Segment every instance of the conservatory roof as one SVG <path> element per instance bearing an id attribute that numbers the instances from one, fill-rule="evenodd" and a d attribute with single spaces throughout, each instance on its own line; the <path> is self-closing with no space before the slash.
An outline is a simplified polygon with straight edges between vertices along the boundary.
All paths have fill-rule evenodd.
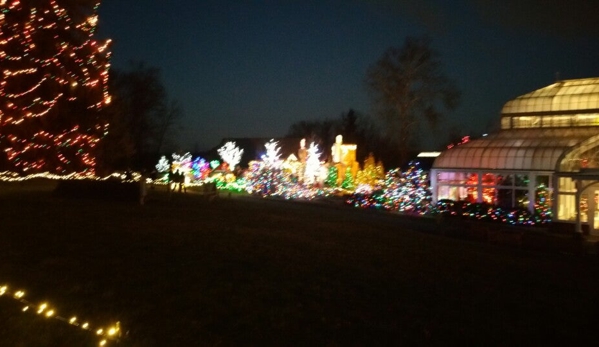
<path id="1" fill-rule="evenodd" d="M 559 81 L 548 86 L 520 96 L 506 103 L 501 111 L 502 115 L 507 115 L 529 113 L 533 113 L 537 114 L 541 113 L 556 114 L 576 112 L 590 112 L 599 110 L 599 77 L 595 78 L 589 78 Z"/>
<path id="2" fill-rule="evenodd" d="M 585 127 L 587 128 L 545 128 L 504 130 L 470 142 L 454 147 L 443 152 L 434 162 L 433 169 L 474 169 L 499 170 L 548 171 L 556 171 L 562 155 L 593 136 L 598 135 L 597 128 Z"/>

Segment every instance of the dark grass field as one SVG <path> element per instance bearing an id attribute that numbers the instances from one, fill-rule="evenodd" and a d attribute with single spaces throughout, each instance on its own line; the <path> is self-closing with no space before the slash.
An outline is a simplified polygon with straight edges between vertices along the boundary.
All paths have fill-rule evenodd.
<path id="1" fill-rule="evenodd" d="M 148 203 L 141 207 L 133 201 L 58 197 L 47 183 L 29 182 L 22 184 L 0 184 L 0 282 L 27 290 L 27 298 L 33 302 L 50 301 L 62 315 L 76 314 L 98 325 L 120 321 L 126 334 L 116 346 L 170 346 L 291 345 L 295 346 L 468 345 L 566 345 L 599 341 L 599 264 L 597 257 L 528 250 L 454 238 L 423 231 L 446 227 L 430 221 L 419 222 L 389 214 L 359 210 L 337 204 L 272 201 L 236 196 L 210 200 L 193 193 L 168 195 L 161 191 L 151 191 Z M 25 312 L 12 299 L 0 296 L 0 346 L 97 346 L 92 334 Z"/>

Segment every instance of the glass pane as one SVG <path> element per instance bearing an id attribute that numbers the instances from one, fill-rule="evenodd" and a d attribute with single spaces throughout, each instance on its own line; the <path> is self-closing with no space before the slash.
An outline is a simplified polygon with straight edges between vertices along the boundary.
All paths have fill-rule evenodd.
<path id="1" fill-rule="evenodd" d="M 560 177 L 559 180 L 559 191 L 562 192 L 575 192 L 576 190 L 574 181 L 572 179 L 565 177 Z"/>
<path id="2" fill-rule="evenodd" d="M 498 189 L 497 193 L 496 204 L 497 206 L 505 208 L 511 208 L 513 205 L 512 201 L 513 197 L 513 189 Z"/>
<path id="3" fill-rule="evenodd" d="M 473 174 L 464 172 L 437 172 L 437 182 L 441 183 L 454 184 L 477 184 L 477 174 Z"/>
<path id="4" fill-rule="evenodd" d="M 549 176 L 547 175 L 540 175 L 536 176 L 536 182 L 535 187 L 537 187 L 541 185 L 541 184 L 545 186 L 545 187 L 549 187 Z"/>
<path id="5" fill-rule="evenodd" d="M 499 174 L 497 186 L 507 186 L 511 187 L 513 184 L 513 175 L 500 175 Z"/>
<path id="6" fill-rule="evenodd" d="M 588 195 L 586 194 L 582 194 L 580 200 L 580 218 L 581 222 L 587 222 L 588 220 L 588 208 L 589 210 L 588 201 Z"/>
<path id="7" fill-rule="evenodd" d="M 559 194 L 558 199 L 559 208 L 558 217 L 559 220 L 567 220 L 571 221 L 575 220 L 576 215 L 575 206 L 575 196 L 573 195 Z"/>
<path id="8" fill-rule="evenodd" d="M 515 186 L 522 187 L 527 187 L 529 182 L 529 180 L 528 175 L 516 175 L 515 178 Z"/>
<path id="9" fill-rule="evenodd" d="M 482 185 L 487 186 L 494 186 L 496 183 L 496 175 L 491 173 L 486 173 L 482 175 Z"/>
<path id="10" fill-rule="evenodd" d="M 467 187 L 466 190 L 466 195 L 462 197 L 461 196 L 461 200 L 464 200 L 472 203 L 477 202 L 478 195 L 477 188 L 475 187 Z"/>
<path id="11" fill-rule="evenodd" d="M 493 188 L 483 188 L 482 191 L 483 195 L 482 200 L 483 202 L 495 205 L 497 198 L 496 199 L 497 189 Z"/>
<path id="12" fill-rule="evenodd" d="M 529 204 L 528 192 L 529 191 L 525 190 L 516 189 L 515 192 L 515 202 L 517 207 L 526 208 L 527 208 Z"/>

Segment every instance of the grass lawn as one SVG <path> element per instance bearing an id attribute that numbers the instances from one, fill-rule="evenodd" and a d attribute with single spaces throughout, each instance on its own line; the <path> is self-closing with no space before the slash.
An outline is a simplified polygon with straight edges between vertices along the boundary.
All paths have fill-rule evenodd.
<path id="1" fill-rule="evenodd" d="M 0 282 L 27 290 L 27 298 L 34 302 L 50 301 L 63 315 L 76 314 L 100 325 L 120 321 L 126 335 L 117 346 L 342 345 L 494 345 L 564 345 L 598 340 L 599 306 L 599 263 L 597 257 L 531 251 L 464 240 L 417 231 L 413 221 L 393 215 L 334 205 L 285 202 L 238 197 L 216 199 L 211 202 L 196 194 L 175 194 L 169 199 L 165 192 L 152 191 L 145 207 L 132 202 L 85 199 L 70 199 L 54 195 L 46 183 L 0 184 Z M 0 346 L 73 346 L 96 345 L 90 334 L 57 321 L 49 321 L 31 313 L 22 313 L 14 300 L 0 296 Z"/>

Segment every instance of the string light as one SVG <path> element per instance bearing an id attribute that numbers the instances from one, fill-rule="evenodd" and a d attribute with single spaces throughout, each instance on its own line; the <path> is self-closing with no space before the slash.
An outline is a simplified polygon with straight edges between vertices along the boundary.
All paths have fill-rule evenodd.
<path id="1" fill-rule="evenodd" d="M 36 314 L 51 319 L 55 319 L 70 325 L 70 326 L 77 327 L 83 330 L 91 330 L 91 325 L 87 322 L 79 324 L 76 315 L 68 319 L 57 314 L 56 309 L 51 307 L 49 303 L 43 302 L 37 306 L 37 307 Z M 116 322 L 115 324 L 107 328 L 98 327 L 95 332 L 95 335 L 99 337 L 98 346 L 106 346 L 109 340 L 117 342 L 121 336 L 121 329 L 120 322 Z M 0 285 L 0 297 L 9 297 L 26 306 L 21 309 L 22 312 L 29 312 L 30 307 L 36 307 L 33 303 L 24 298 L 25 294 L 24 290 L 18 290 L 14 292 L 9 291 L 8 285 Z"/>
<path id="2" fill-rule="evenodd" d="M 109 50 L 110 40 L 97 41 L 93 37 L 97 26 L 99 2 L 94 5 L 92 14 L 78 23 L 71 18 L 65 9 L 59 6 L 56 0 L 50 0 L 33 7 L 25 6 L 19 1 L 12 1 L 0 11 L 0 59 L 3 69 L 0 79 L 0 99 L 9 100 L 0 104 L 0 150 L 6 155 L 12 168 L 17 171 L 50 172 L 65 174 L 73 171 L 94 173 L 96 164 L 94 152 L 100 139 L 107 134 L 107 125 L 96 112 L 112 101 L 108 92 L 108 80 L 111 54 Z M 74 110 L 84 105 L 89 113 L 74 112 Z M 39 44 L 53 40 L 55 45 Z M 34 119 L 45 118 L 43 123 Z"/>

